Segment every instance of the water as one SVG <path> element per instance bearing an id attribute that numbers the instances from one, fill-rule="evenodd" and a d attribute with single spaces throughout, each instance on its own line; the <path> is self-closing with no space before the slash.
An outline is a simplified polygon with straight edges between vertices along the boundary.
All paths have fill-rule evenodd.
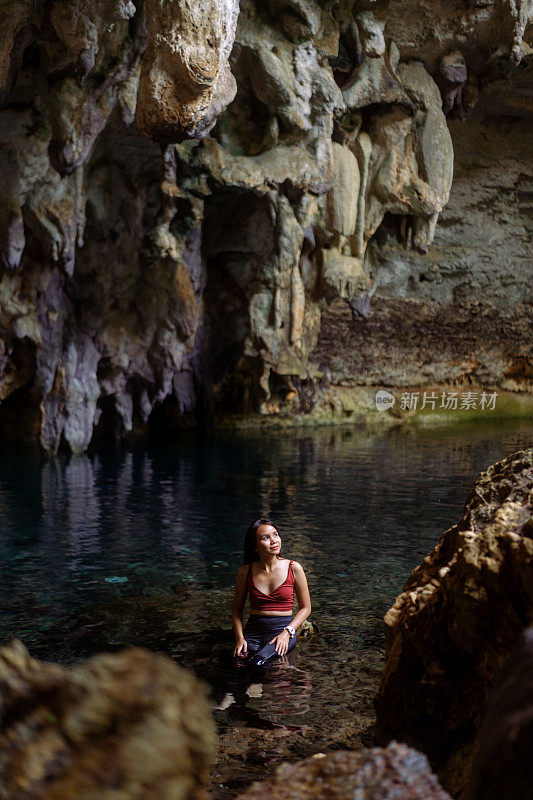
<path id="1" fill-rule="evenodd" d="M 443 531 L 459 519 L 467 495 L 477 474 L 495 461 L 533 442 L 533 426 L 477 426 L 436 431 L 389 431 L 382 434 L 350 428 L 218 436 L 212 443 L 189 439 L 174 445 L 112 451 L 47 461 L 26 455 L 6 455 L 0 465 L 0 644 L 17 635 L 35 656 L 68 663 L 96 652 L 138 643 L 170 654 L 179 664 L 192 669 L 208 683 L 214 706 L 230 693 L 236 701 L 216 713 L 222 755 L 213 771 L 213 798 L 233 797 L 248 781 L 265 776 L 279 760 L 297 758 L 322 750 L 356 746 L 372 740 L 372 698 L 382 669 L 384 644 L 382 618 L 412 570 L 435 545 Z M 309 582 L 316 636 L 300 642 L 289 662 L 255 679 L 235 673 L 228 655 L 233 645 L 230 616 L 234 577 L 242 559 L 242 537 L 248 521 L 264 515 L 271 517 L 282 535 L 284 555 L 302 562 Z"/>

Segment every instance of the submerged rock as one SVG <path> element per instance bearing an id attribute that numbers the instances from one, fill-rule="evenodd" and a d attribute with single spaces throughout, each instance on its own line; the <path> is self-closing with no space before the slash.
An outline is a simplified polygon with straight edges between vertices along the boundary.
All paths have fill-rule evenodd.
<path id="1" fill-rule="evenodd" d="M 283 764 L 270 780 L 253 784 L 249 790 L 239 796 L 239 800 L 319 800 L 332 797 L 338 800 L 450 800 L 449 795 L 441 788 L 424 755 L 402 744 L 393 741 L 385 748 L 365 749 L 359 752 L 340 751 L 326 754 L 317 754 L 311 758 L 294 764 Z"/>
<path id="2" fill-rule="evenodd" d="M 445 783 L 456 794 L 464 789 L 470 766 L 473 745 L 479 730 L 484 702 L 522 631 L 533 619 L 533 448 L 515 453 L 481 473 L 467 501 L 462 519 L 445 532 L 436 548 L 410 576 L 403 591 L 386 615 L 387 659 L 381 685 L 375 701 L 379 728 L 384 737 L 396 736 L 424 749 L 439 769 Z"/>
<path id="3" fill-rule="evenodd" d="M 138 648 L 132 648 L 117 654 L 102 654 L 69 669 L 33 660 L 19 641 L 0 649 L 0 796 L 30 800 L 89 800 L 96 797 L 109 800 L 201 800 L 207 796 L 205 790 L 215 749 L 214 727 L 202 685 L 193 675 L 179 668 L 169 658 Z"/>

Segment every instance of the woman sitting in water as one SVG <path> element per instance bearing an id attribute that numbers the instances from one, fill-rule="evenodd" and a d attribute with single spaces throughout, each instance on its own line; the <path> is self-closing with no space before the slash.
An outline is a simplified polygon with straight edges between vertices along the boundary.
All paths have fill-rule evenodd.
<path id="1" fill-rule="evenodd" d="M 267 659 L 276 659 L 291 651 L 296 645 L 296 630 L 311 612 L 311 602 L 307 582 L 303 568 L 298 562 L 281 557 L 281 539 L 275 527 L 269 519 L 261 518 L 250 524 L 245 534 L 244 547 L 244 564 L 237 574 L 232 612 L 233 626 L 237 642 L 232 655 L 239 657 L 247 656 L 250 663 L 264 665 Z M 247 593 L 250 600 L 250 615 L 243 632 L 243 614 Z M 292 616 L 295 590 L 299 606 L 296 616 Z"/>

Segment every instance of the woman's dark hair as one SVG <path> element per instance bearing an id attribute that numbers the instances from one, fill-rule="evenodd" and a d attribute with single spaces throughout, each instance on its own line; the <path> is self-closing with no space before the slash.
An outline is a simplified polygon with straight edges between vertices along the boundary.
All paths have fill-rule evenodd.
<path id="1" fill-rule="evenodd" d="M 260 518 L 250 524 L 246 531 L 244 541 L 244 555 L 243 564 L 249 564 L 260 559 L 256 551 L 257 542 L 257 538 L 256 536 L 258 528 L 262 525 L 269 525 L 279 530 L 268 518 Z M 283 558 L 279 552 L 276 557 Z"/>

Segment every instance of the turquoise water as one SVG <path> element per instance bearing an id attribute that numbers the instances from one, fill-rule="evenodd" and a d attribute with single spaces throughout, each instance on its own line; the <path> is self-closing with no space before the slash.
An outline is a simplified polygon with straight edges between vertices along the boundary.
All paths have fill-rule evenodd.
<path id="1" fill-rule="evenodd" d="M 466 496 L 477 474 L 493 462 L 533 442 L 533 426 L 487 427 L 479 425 L 422 432 L 394 430 L 381 434 L 351 428 L 219 436 L 210 442 L 189 438 L 180 443 L 141 449 L 114 450 L 46 461 L 27 455 L 5 455 L 0 466 L 0 643 L 19 636 L 35 656 L 67 663 L 101 650 L 139 643 L 167 653 L 208 682 L 213 704 L 227 694 L 231 672 L 227 657 L 233 641 L 229 617 L 235 573 L 242 561 L 242 538 L 247 523 L 258 516 L 268 515 L 281 531 L 284 555 L 302 562 L 308 578 L 317 635 L 297 647 L 290 671 L 268 677 L 258 698 L 243 693 L 226 709 L 215 712 L 229 758 L 218 776 L 216 797 L 231 797 L 246 780 L 264 775 L 264 756 L 248 759 L 245 772 L 239 775 L 238 750 L 253 730 L 273 731 L 272 753 L 283 754 L 280 733 L 292 742 L 291 757 L 346 741 L 353 746 L 371 723 L 371 699 L 383 659 L 382 618 L 411 571 L 437 543 L 441 533 L 460 518 Z"/>

